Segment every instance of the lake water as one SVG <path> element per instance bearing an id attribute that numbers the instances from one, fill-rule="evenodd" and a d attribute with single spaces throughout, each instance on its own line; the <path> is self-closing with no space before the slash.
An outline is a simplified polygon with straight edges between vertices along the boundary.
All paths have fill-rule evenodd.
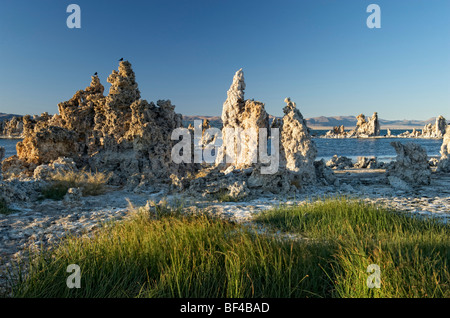
<path id="1" fill-rule="evenodd" d="M 323 135 L 328 131 L 324 130 L 312 131 L 314 141 L 318 150 L 317 159 L 323 159 L 327 160 L 334 155 L 350 157 L 355 163 L 358 156 L 375 156 L 380 161 L 388 162 L 395 159 L 396 155 L 394 148 L 389 143 L 393 141 L 398 141 L 402 143 L 412 142 L 420 144 L 426 150 L 429 157 L 439 157 L 442 143 L 442 139 L 399 138 L 354 138 L 332 139 L 319 138 L 317 137 Z M 21 139 L 0 139 L 0 146 L 5 147 L 6 153 L 5 158 L 16 154 L 15 145 Z M 391 131 L 396 135 L 402 133 L 403 131 Z M 382 130 L 381 135 L 386 134 Z"/>
<path id="2" fill-rule="evenodd" d="M 411 142 L 421 145 L 426 151 L 429 157 L 440 157 L 440 150 L 442 143 L 442 139 L 403 138 L 344 138 L 340 139 L 328 138 L 313 138 L 314 141 L 318 149 L 318 159 L 324 158 L 326 161 L 334 155 L 350 157 L 355 162 L 358 156 L 375 156 L 379 161 L 388 162 L 394 160 L 396 156 L 396 152 L 390 143 L 394 141 L 398 141 L 404 144 Z M 311 132 L 317 137 L 325 134 L 328 130 L 319 130 Z M 406 130 L 391 130 L 392 135 L 397 135 L 402 133 Z M 386 131 L 381 130 L 381 136 L 385 135 Z"/>
<path id="3" fill-rule="evenodd" d="M 0 138 L 0 146 L 5 148 L 5 157 L 9 157 L 15 155 L 16 153 L 16 146 L 17 142 L 21 141 L 21 139 L 6 139 Z"/>

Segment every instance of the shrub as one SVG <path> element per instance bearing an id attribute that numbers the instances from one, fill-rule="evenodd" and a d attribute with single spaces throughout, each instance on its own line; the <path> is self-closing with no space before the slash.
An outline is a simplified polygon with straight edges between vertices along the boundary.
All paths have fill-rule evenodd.
<path id="1" fill-rule="evenodd" d="M 51 177 L 50 185 L 42 190 L 43 197 L 49 199 L 60 200 L 66 195 L 68 188 L 81 188 L 83 195 L 88 196 L 98 195 L 104 193 L 106 184 L 111 177 L 112 173 L 107 174 L 102 172 L 88 172 L 84 170 L 76 171 L 71 170 L 67 171 L 59 171 L 53 174 Z"/>

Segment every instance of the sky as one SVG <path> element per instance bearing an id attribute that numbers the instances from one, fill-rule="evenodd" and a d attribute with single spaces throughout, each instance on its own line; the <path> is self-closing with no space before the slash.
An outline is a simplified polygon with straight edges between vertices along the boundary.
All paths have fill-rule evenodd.
<path id="1" fill-rule="evenodd" d="M 19 114 L 57 113 L 57 104 L 70 99 L 76 91 L 88 87 L 93 74 L 97 71 L 107 94 L 110 85 L 106 80 L 112 70 L 118 68 L 118 58 L 131 61 L 143 100 L 171 99 L 178 114 L 219 116 L 234 74 L 238 69 L 243 68 L 246 85 L 245 98 L 263 102 L 269 115 L 281 116 L 285 97 L 291 97 L 305 117 L 371 114 L 376 111 L 382 119 L 426 119 L 440 115 L 450 120 L 450 1 L 446 0 L 276 0 L 162 0 L 158 1 L 44 0 L 1 0 L 0 9 L 0 112 Z M 70 14 L 65 11 L 70 4 L 77 4 L 81 9 L 81 28 L 68 28 L 66 22 Z M 365 11 L 372 2 L 380 7 L 381 28 L 368 28 L 366 22 L 371 13 Z"/>

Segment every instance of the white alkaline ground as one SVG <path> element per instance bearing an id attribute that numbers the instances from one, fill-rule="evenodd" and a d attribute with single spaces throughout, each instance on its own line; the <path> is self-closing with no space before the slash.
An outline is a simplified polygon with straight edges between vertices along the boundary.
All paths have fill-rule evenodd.
<path id="1" fill-rule="evenodd" d="M 165 200 L 171 206 L 176 207 L 181 204 L 187 210 L 201 210 L 234 222 L 251 223 L 253 217 L 262 211 L 284 204 L 299 205 L 314 199 L 329 196 L 344 195 L 415 215 L 434 217 L 444 222 L 450 220 L 450 174 L 433 174 L 430 185 L 417 187 L 411 191 L 396 190 L 384 181 L 384 170 L 358 169 L 334 171 L 339 181 L 339 186 L 319 186 L 309 187 L 290 196 L 269 195 L 242 202 L 221 202 L 201 199 L 178 194 L 169 196 L 164 190 L 157 193 L 137 193 L 112 189 L 101 196 L 78 197 L 70 201 L 65 200 L 61 201 L 47 200 L 18 203 L 11 206 L 15 211 L 11 214 L 0 216 L 0 279 L 0 293 L 5 292 L 7 272 L 14 260 L 25 256 L 29 248 L 46 248 L 68 234 L 89 235 L 104 222 L 123 219 L 131 211 L 130 204 L 135 207 L 151 206 L 149 201 L 157 204 Z"/>

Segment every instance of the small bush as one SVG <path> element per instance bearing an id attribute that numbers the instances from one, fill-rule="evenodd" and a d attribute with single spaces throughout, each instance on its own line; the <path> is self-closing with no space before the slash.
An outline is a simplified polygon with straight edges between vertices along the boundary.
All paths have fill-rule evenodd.
<path id="1" fill-rule="evenodd" d="M 216 199 L 220 202 L 238 202 L 239 200 L 239 199 L 230 195 L 228 190 L 224 189 L 221 189 L 221 190 L 213 195 L 214 198 Z"/>
<path id="2" fill-rule="evenodd" d="M 88 172 L 84 170 L 78 171 L 69 170 L 71 171 L 60 171 L 51 175 L 51 183 L 49 186 L 42 190 L 43 197 L 47 199 L 60 200 L 64 197 L 69 188 L 81 188 L 82 190 L 83 196 L 92 196 L 101 194 L 105 192 L 105 186 L 110 178 L 112 173 L 107 174 L 102 172 Z"/>

